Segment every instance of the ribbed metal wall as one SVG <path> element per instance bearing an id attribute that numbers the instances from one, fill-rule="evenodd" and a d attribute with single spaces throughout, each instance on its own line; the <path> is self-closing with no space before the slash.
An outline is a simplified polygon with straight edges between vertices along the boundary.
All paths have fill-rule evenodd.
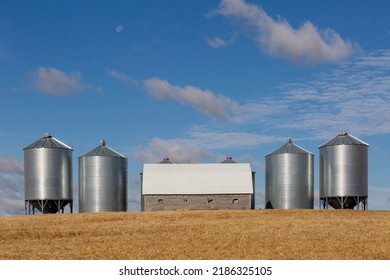
<path id="1" fill-rule="evenodd" d="M 117 211 L 127 211 L 127 182 L 128 162 L 127 158 L 123 156 L 106 146 L 104 141 L 101 141 L 101 145 L 83 156 L 79 157 L 79 212 L 94 212 Z"/>
<path id="2" fill-rule="evenodd" d="M 72 149 L 47 133 L 42 138 L 24 149 L 24 167 L 25 189 L 25 198 L 26 202 L 31 202 L 40 212 L 54 213 L 73 200 L 72 183 Z M 57 201 L 63 201 L 60 203 Z"/>
<path id="3" fill-rule="evenodd" d="M 360 202 L 360 198 L 368 198 L 368 144 L 365 143 L 345 132 L 341 132 L 338 136 L 319 147 L 320 157 L 320 199 L 325 200 L 334 208 L 353 208 Z M 345 198 L 341 202 L 340 198 Z"/>
<path id="4" fill-rule="evenodd" d="M 265 156 L 265 191 L 266 203 L 265 208 L 272 209 L 313 209 L 314 199 L 313 201 L 314 183 L 314 155 L 291 142 L 293 141 L 289 138 L 287 143 L 276 150 Z"/>

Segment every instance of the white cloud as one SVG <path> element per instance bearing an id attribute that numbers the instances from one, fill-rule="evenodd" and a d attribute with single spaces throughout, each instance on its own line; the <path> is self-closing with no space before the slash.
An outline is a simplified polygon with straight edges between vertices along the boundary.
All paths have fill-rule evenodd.
<path id="1" fill-rule="evenodd" d="M 258 103 L 252 102 L 241 104 L 231 99 L 220 94 L 217 94 L 209 90 L 205 90 L 189 85 L 182 87 L 170 84 L 168 81 L 157 78 L 155 78 L 143 81 L 146 89 L 150 95 L 158 99 L 171 99 L 177 101 L 182 104 L 189 104 L 210 117 L 224 119 L 234 123 L 253 122 L 251 121 L 261 122 L 271 115 L 282 112 L 286 109 L 284 105 L 276 103 L 273 100 L 272 103 L 265 99 Z"/>
<path id="2" fill-rule="evenodd" d="M 158 99 L 171 99 L 183 104 L 188 104 L 194 107 L 203 113 L 212 117 L 223 118 L 227 118 L 233 107 L 238 105 L 234 101 L 224 96 L 215 94 L 209 90 L 203 90 L 199 88 L 187 85 L 187 86 L 182 87 L 171 85 L 168 81 L 157 78 L 152 78 L 144 81 L 144 86 L 150 95 Z"/>
<path id="3" fill-rule="evenodd" d="M 239 19 L 244 21 L 246 25 L 254 29 L 255 33 L 255 40 L 259 46 L 272 55 L 285 57 L 299 64 L 312 64 L 338 61 L 346 59 L 353 53 L 360 49 L 357 45 L 342 39 L 340 35 L 335 31 L 329 28 L 320 30 L 310 22 L 306 22 L 301 25 L 299 29 L 294 29 L 286 20 L 281 18 L 275 19 L 271 18 L 259 5 L 249 4 L 242 0 L 221 0 L 220 7 L 212 14 L 216 14 Z"/>
<path id="4" fill-rule="evenodd" d="M 263 135 L 254 133 L 238 132 L 232 132 L 212 131 L 202 127 L 194 127 L 185 137 L 168 139 L 154 138 L 145 146 L 139 146 L 133 154 L 133 158 L 141 162 L 154 163 L 160 162 L 165 157 L 169 157 L 173 162 L 180 163 L 216 162 L 220 162 L 224 160 L 226 156 L 234 156 L 231 154 L 221 154 L 215 151 L 233 151 L 241 148 L 245 148 L 259 146 L 266 143 L 271 143 L 277 141 L 284 141 L 284 138 Z M 234 158 L 240 162 L 250 162 L 257 167 L 262 168 L 262 164 L 258 162 L 254 159 L 248 156 Z"/>
<path id="5" fill-rule="evenodd" d="M 115 28 L 116 32 L 119 33 L 123 31 L 124 30 L 124 26 L 122 25 L 117 25 Z"/>
<path id="6" fill-rule="evenodd" d="M 215 37 L 212 39 L 207 39 L 206 43 L 210 46 L 214 48 L 218 48 L 225 47 L 227 44 L 227 42 L 223 39 L 219 37 Z"/>
<path id="7" fill-rule="evenodd" d="M 201 130 L 193 130 L 190 134 L 192 140 L 197 143 L 201 143 L 201 144 L 209 149 L 228 149 L 241 147 L 254 146 L 260 145 L 266 143 L 271 143 L 276 141 L 280 141 L 281 139 L 277 137 L 258 134 L 253 133 L 239 132 L 224 132 Z"/>
<path id="8" fill-rule="evenodd" d="M 206 160 L 211 159 L 215 160 L 217 156 L 205 148 L 201 146 L 196 144 L 193 140 L 189 139 L 174 139 L 166 140 L 159 138 L 155 138 L 145 147 L 139 147 L 133 155 L 134 158 L 142 162 L 149 163 L 157 163 L 161 161 L 164 157 L 169 157 L 173 162 L 178 163 L 197 163 L 202 162 Z"/>
<path id="9" fill-rule="evenodd" d="M 260 122 L 265 122 L 267 118 L 278 113 L 282 113 L 286 108 L 285 104 L 276 103 L 271 99 L 264 99 L 259 102 L 249 102 L 241 104 L 221 94 L 217 94 L 210 90 L 197 87 L 191 85 L 181 86 L 174 85 L 165 80 L 156 77 L 145 80 L 141 82 L 115 70 L 109 70 L 107 74 L 123 82 L 130 83 L 138 87 L 142 87 L 153 97 L 160 100 L 167 99 L 173 100 L 185 105 L 189 105 L 195 108 L 204 114 L 216 119 L 225 120 L 233 123 Z"/>
<path id="10" fill-rule="evenodd" d="M 334 64 L 329 71 L 317 74 L 305 82 L 285 84 L 280 85 L 280 93 L 248 102 L 240 103 L 223 95 L 214 92 L 189 85 L 183 86 L 172 85 L 168 81 L 157 78 L 148 79 L 143 81 L 144 88 L 152 97 L 160 99 L 170 99 L 188 105 L 213 118 L 227 120 L 230 125 L 259 125 L 262 130 L 273 135 L 293 135 L 299 132 L 300 138 L 325 139 L 331 137 L 340 130 L 345 130 L 357 136 L 390 133 L 390 50 L 379 50 L 355 57 L 350 61 Z M 199 132 L 193 131 L 192 137 L 206 143 L 210 138 L 221 147 L 229 146 L 232 141 L 246 143 L 247 141 L 258 142 L 267 141 L 266 136 L 252 135 L 245 135 L 233 133 L 220 134 L 204 131 Z M 125 75 L 114 71 L 110 74 L 123 81 L 132 80 Z"/>
<path id="11" fill-rule="evenodd" d="M 72 72 L 68 74 L 62 71 L 55 68 L 50 68 L 40 67 L 33 75 L 33 79 L 34 87 L 40 91 L 52 95 L 67 95 L 82 91 L 90 87 L 90 86 L 82 82 L 82 75 L 79 71 Z"/>
<path id="12" fill-rule="evenodd" d="M 139 81 L 124 74 L 124 73 L 114 70 L 111 70 L 107 71 L 107 73 L 108 75 L 113 77 L 120 81 L 132 84 L 138 87 L 142 87 L 142 82 Z"/>
<path id="13" fill-rule="evenodd" d="M 115 70 L 110 70 L 106 73 L 109 75 L 116 78 L 117 79 L 121 81 L 127 82 L 132 80 L 131 79 L 123 73 L 120 72 Z"/>

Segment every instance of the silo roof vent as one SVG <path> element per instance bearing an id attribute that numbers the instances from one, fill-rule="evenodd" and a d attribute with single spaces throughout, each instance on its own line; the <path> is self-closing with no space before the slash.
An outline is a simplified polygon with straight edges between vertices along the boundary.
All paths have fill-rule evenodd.
<path id="1" fill-rule="evenodd" d="M 126 157 L 107 146 L 106 147 L 106 142 L 103 138 L 101 141 L 100 139 L 100 145 L 89 152 L 81 156 L 82 157 L 102 156 L 105 157 L 111 157 L 126 158 Z"/>
<path id="2" fill-rule="evenodd" d="M 319 148 L 327 146 L 344 145 L 360 145 L 369 146 L 368 144 L 349 134 L 345 131 L 341 131 L 338 135 L 329 141 L 319 146 Z"/>
<path id="3" fill-rule="evenodd" d="M 270 153 L 266 155 L 266 156 L 270 155 L 288 153 L 295 154 L 312 154 L 312 153 L 304 149 L 293 143 L 293 141 L 291 137 L 288 137 L 287 139 L 287 143 Z"/>
<path id="4" fill-rule="evenodd" d="M 46 132 L 40 139 L 26 147 L 22 150 L 30 149 L 41 148 L 48 148 L 61 149 L 65 149 L 74 150 L 69 146 L 67 145 L 50 135 L 50 133 Z"/>
<path id="5" fill-rule="evenodd" d="M 158 163 L 163 164 L 173 164 L 173 162 L 168 158 L 170 157 L 164 157 L 162 161 Z"/>
<path id="6" fill-rule="evenodd" d="M 236 163 L 236 160 L 235 162 L 231 156 L 227 156 L 225 160 L 222 162 L 220 163 Z"/>

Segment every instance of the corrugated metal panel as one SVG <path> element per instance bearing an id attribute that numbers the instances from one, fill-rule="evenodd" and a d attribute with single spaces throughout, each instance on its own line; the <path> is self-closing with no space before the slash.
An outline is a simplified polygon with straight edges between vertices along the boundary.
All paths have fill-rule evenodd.
<path id="1" fill-rule="evenodd" d="M 48 134 L 46 134 L 43 138 L 24 149 L 24 161 L 25 195 L 25 200 L 72 200 L 72 149 Z"/>
<path id="2" fill-rule="evenodd" d="M 331 197 L 358 196 L 368 196 L 368 146 L 364 145 L 353 145 L 346 145 L 324 146 L 320 148 L 320 198 Z"/>
<path id="3" fill-rule="evenodd" d="M 235 193 L 253 193 L 252 176 L 250 165 L 247 163 L 239 163 L 235 164 L 144 164 L 142 190 L 142 194 L 212 194 Z"/>
<path id="4" fill-rule="evenodd" d="M 93 212 L 116 211 L 127 211 L 127 171 L 128 165 L 127 158 L 118 153 L 105 145 L 105 141 L 101 140 L 101 145 L 83 156 L 79 157 L 79 212 Z"/>
<path id="5" fill-rule="evenodd" d="M 311 153 L 293 144 L 290 137 L 287 143 L 273 152 L 265 156 L 265 176 L 266 186 L 265 190 L 266 202 L 266 208 L 281 209 L 311 209 L 315 206 L 313 205 L 314 179 L 314 155 Z"/>

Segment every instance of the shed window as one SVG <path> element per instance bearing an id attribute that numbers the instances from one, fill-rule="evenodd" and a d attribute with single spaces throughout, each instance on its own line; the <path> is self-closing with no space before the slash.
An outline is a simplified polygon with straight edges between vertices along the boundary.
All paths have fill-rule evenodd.
<path id="1" fill-rule="evenodd" d="M 183 201 L 183 203 L 188 203 L 188 199 L 186 198 L 184 198 Z"/>
<path id="2" fill-rule="evenodd" d="M 238 204 L 239 202 L 239 200 L 237 199 L 233 199 L 232 203 L 234 204 Z"/>
<path id="3" fill-rule="evenodd" d="M 158 204 L 164 204 L 164 199 L 158 199 Z"/>

